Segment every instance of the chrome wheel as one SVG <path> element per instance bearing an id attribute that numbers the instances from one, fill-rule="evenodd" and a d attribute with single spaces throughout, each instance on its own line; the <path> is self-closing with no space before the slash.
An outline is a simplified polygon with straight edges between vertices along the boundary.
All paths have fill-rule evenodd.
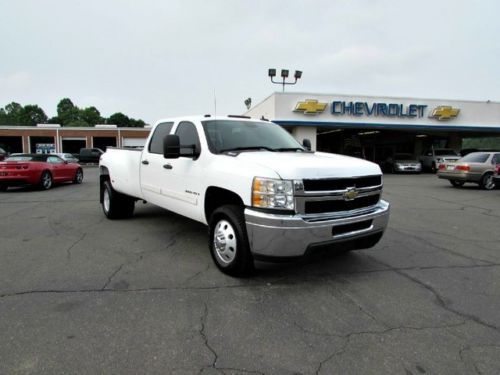
<path id="1" fill-rule="evenodd" d="M 236 235 L 235 231 L 233 227 L 228 221 L 224 220 L 220 220 L 216 225 L 213 236 L 213 243 L 215 251 L 218 258 L 223 264 L 229 264 L 235 259 L 237 248 L 237 242 Z"/>
<path id="2" fill-rule="evenodd" d="M 106 213 L 109 212 L 110 206 L 110 196 L 109 192 L 107 188 L 105 188 L 103 194 L 103 206 L 104 210 Z"/>
<path id="3" fill-rule="evenodd" d="M 41 184 L 43 189 L 46 190 L 50 189 L 52 185 L 52 177 L 50 173 L 48 172 L 44 172 L 41 179 L 42 179 Z"/>
<path id="4" fill-rule="evenodd" d="M 83 171 L 80 169 L 78 169 L 76 173 L 75 180 L 75 181 L 77 184 L 81 184 L 83 180 Z"/>
<path id="5" fill-rule="evenodd" d="M 492 190 L 495 186 L 495 183 L 493 179 L 493 175 L 489 174 L 488 174 L 483 177 L 483 185 L 484 189 L 488 190 Z"/>

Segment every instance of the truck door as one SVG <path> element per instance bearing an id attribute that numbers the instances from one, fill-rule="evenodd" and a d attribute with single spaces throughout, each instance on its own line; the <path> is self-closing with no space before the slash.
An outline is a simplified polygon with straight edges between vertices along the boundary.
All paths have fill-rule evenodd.
<path id="1" fill-rule="evenodd" d="M 200 198 L 203 176 L 203 161 L 207 151 L 201 149 L 199 134 L 194 123 L 187 121 L 179 123 L 175 132 L 179 137 L 181 146 L 195 145 L 198 155 L 197 157 L 189 156 L 182 156 L 177 159 L 164 159 L 169 166 L 167 170 L 171 184 L 168 186 L 172 189 L 168 192 L 175 202 L 171 209 L 195 220 L 199 220 L 202 214 L 202 209 L 203 203 Z M 181 154 L 189 155 L 192 151 L 192 148 L 181 148 Z"/>
<path id="2" fill-rule="evenodd" d="M 171 202 L 169 202 L 169 198 L 162 193 L 162 189 L 166 190 L 171 182 L 166 176 L 168 176 L 167 170 L 163 167 L 167 161 L 163 155 L 163 143 L 164 137 L 170 133 L 174 122 L 166 122 L 157 125 L 152 136 L 142 152 L 140 170 L 140 183 L 143 196 L 146 200 L 163 208 L 170 209 Z"/>

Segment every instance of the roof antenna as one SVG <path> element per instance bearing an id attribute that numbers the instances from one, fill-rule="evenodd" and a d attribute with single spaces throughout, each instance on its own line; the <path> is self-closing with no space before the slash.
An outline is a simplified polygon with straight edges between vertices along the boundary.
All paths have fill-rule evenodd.
<path id="1" fill-rule="evenodd" d="M 217 115 L 217 107 L 216 92 L 215 87 L 214 90 L 214 116 L 216 119 Z"/>

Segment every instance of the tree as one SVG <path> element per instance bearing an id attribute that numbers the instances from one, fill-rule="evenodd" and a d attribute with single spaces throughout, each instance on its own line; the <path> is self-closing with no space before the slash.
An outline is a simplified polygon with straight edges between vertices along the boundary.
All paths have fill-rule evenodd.
<path id="1" fill-rule="evenodd" d="M 6 125 L 8 124 L 7 119 L 7 115 L 4 109 L 2 108 L 0 108 L 0 125 Z"/>
<path id="2" fill-rule="evenodd" d="M 138 120 L 131 118 L 130 118 L 129 122 L 129 126 L 132 127 L 143 127 L 145 126 L 145 122 L 142 120 Z"/>
<path id="3" fill-rule="evenodd" d="M 65 126 L 72 127 L 87 127 L 91 125 L 85 121 L 80 119 L 76 119 L 66 124 Z"/>
<path id="4" fill-rule="evenodd" d="M 11 103 L 5 106 L 5 109 L 7 124 L 12 125 L 22 125 L 21 119 L 21 115 L 23 110 L 23 108 L 21 104 L 15 102 L 11 102 Z"/>
<path id="5" fill-rule="evenodd" d="M 94 106 L 80 110 L 80 118 L 87 123 L 92 126 L 94 126 L 99 123 L 103 121 L 102 120 L 100 113 Z"/>
<path id="6" fill-rule="evenodd" d="M 58 103 L 57 108 L 57 114 L 59 119 L 62 126 L 66 126 L 71 123 L 80 120 L 79 111 L 78 107 L 75 106 L 72 101 L 68 98 L 64 98 Z"/>
<path id="7" fill-rule="evenodd" d="M 128 116 L 127 116 L 122 113 L 118 112 L 111 115 L 107 121 L 108 124 L 113 124 L 118 126 L 119 127 L 129 127 L 130 125 L 130 120 Z"/>
<path id="8" fill-rule="evenodd" d="M 19 115 L 20 125 L 35 126 L 40 123 L 46 123 L 48 119 L 47 115 L 45 113 L 42 108 L 37 105 L 25 105 L 22 109 Z"/>

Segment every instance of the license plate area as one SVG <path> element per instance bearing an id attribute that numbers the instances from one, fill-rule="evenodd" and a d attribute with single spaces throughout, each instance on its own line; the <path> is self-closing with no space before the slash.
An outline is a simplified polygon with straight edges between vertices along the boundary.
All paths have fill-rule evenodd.
<path id="1" fill-rule="evenodd" d="M 454 166 L 452 165 L 447 165 L 446 169 L 449 170 L 454 170 Z"/>

